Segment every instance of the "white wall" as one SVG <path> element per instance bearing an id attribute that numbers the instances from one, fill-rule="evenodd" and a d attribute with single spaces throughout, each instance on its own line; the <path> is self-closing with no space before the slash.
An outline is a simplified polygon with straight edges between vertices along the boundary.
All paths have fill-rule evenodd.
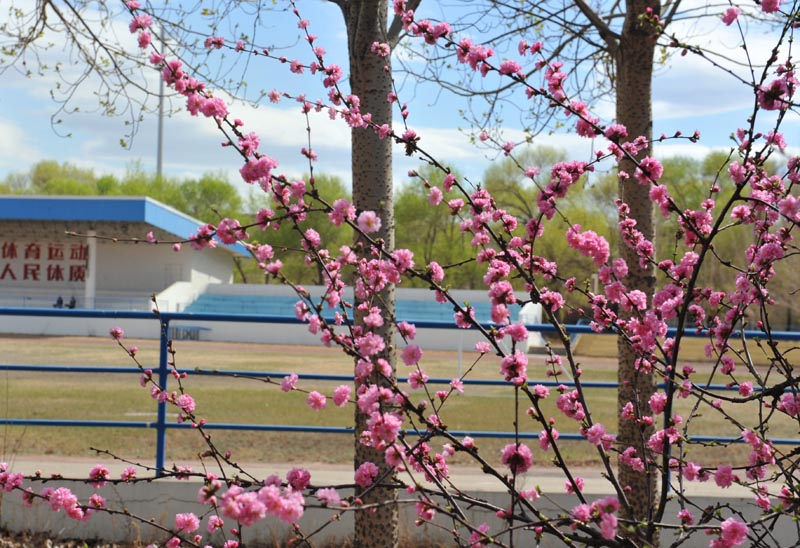
<path id="1" fill-rule="evenodd" d="M 183 282 L 176 282 L 163 291 L 156 295 L 156 300 L 159 310 L 163 312 L 181 312 L 204 292 L 207 284 L 203 283 Z"/>
<path id="2" fill-rule="evenodd" d="M 307 345 L 321 345 L 319 336 L 309 333 L 306 324 L 276 324 L 237 322 L 222 322 L 186 319 L 173 321 L 171 325 L 194 325 L 205 328 L 200 334 L 201 340 Z M 106 336 L 112 325 L 120 325 L 131 336 L 158 337 L 158 328 L 156 320 L 152 321 L 154 327 L 138 327 L 145 322 L 138 320 L 129 320 L 44 318 L 17 318 L 0 316 L 0 332 L 23 334 L 94 335 Z M 484 339 L 476 329 L 434 329 L 418 328 L 414 343 L 431 350 L 451 350 L 473 352 L 476 343 Z M 281 285 L 211 284 L 206 288 L 206 292 L 217 294 L 289 296 L 295 295 L 291 288 Z M 188 283 L 177 283 L 157 296 L 165 311 L 174 311 L 177 302 L 183 310 L 193 293 L 202 291 L 202 284 Z M 397 294 L 399 299 L 414 300 L 430 298 L 430 292 L 423 289 L 400 289 Z M 456 291 L 457 299 L 478 302 L 488 300 L 484 291 Z M 306 288 L 312 295 L 319 295 L 323 288 L 311 286 Z M 402 348 L 402 340 L 398 337 L 396 344 Z M 148 298 L 148 293 L 142 293 L 143 302 Z M 125 326 L 129 323 L 134 326 L 131 330 Z"/>
<path id="3" fill-rule="evenodd" d="M 2 494 L 1 526 L 15 532 L 44 532 L 64 538 L 100 539 L 106 542 L 162 542 L 168 537 L 165 533 L 126 517 L 100 514 L 85 522 L 77 522 L 66 517 L 63 512 L 55 513 L 44 502 L 36 502 L 32 508 L 24 508 L 18 492 Z M 101 488 L 100 494 L 107 498 L 110 508 L 125 507 L 131 514 L 146 518 L 153 517 L 155 522 L 168 528 L 173 527 L 175 514 L 185 512 L 203 515 L 208 509 L 196 502 L 200 483 L 195 481 L 168 481 Z M 441 513 L 436 520 L 437 525 L 427 524 L 418 527 L 414 525 L 416 514 L 414 504 L 405 504 L 401 510 L 400 526 L 401 538 L 441 543 L 446 546 L 453 545 L 453 538 L 449 533 L 454 523 Z M 262 541 L 266 545 L 291 537 L 292 527 L 271 516 L 244 530 L 244 542 Z M 752 503 L 752 497 L 741 497 L 727 492 L 721 497 L 702 496 L 692 497 L 692 502 L 700 508 L 725 503 L 748 520 L 759 517 L 759 510 Z M 544 514 L 554 516 L 576 505 L 575 497 L 562 494 L 563 479 L 558 488 L 542 485 L 545 495 L 536 505 Z M 353 513 L 345 513 L 342 518 L 326 525 L 320 535 L 313 537 L 314 544 L 334 543 L 352 534 Z M 797 544 L 797 530 L 790 516 L 785 515 L 777 519 L 772 529 L 773 538 L 770 545 L 793 546 Z M 533 532 L 520 530 L 515 534 L 514 545 L 523 548 L 560 548 L 564 544 L 548 535 L 538 542 Z M 299 522 L 304 533 L 308 533 L 324 526 L 333 513 L 328 510 L 309 508 Z M 503 528 L 495 513 L 464 505 L 463 509 L 470 522 L 476 525 L 486 521 L 494 532 Z M 496 489 L 485 491 L 474 488 L 467 491 L 501 509 L 508 506 L 508 495 Z M 91 486 L 75 482 L 59 481 L 56 486 L 68 486 L 84 503 L 95 491 Z M 707 547 L 711 537 L 698 531 L 681 547 L 692 548 Z M 311 469 L 315 484 L 352 483 L 352 471 L 337 478 L 318 478 Z M 666 545 L 676 540 L 676 531 L 664 530 L 661 534 L 662 542 Z M 667 504 L 666 515 L 674 517 L 680 508 L 677 500 L 673 499 Z M 593 500 L 611 492 L 593 493 L 586 498 Z M 485 475 L 476 474 L 474 484 L 480 485 Z M 88 465 L 81 475 L 86 476 Z M 44 474 L 51 471 L 43 467 Z M 271 472 L 265 470 L 262 477 Z M 438 499 L 444 507 L 447 503 Z M 500 540 L 508 541 L 507 535 Z"/>
<path id="4" fill-rule="evenodd" d="M 224 249 L 216 248 L 214 249 L 206 249 L 199 252 L 192 250 L 190 256 L 191 266 L 190 281 L 195 284 L 229 284 L 233 282 L 233 260 L 232 253 Z M 181 252 L 182 254 L 190 251 L 190 246 L 185 245 Z"/>

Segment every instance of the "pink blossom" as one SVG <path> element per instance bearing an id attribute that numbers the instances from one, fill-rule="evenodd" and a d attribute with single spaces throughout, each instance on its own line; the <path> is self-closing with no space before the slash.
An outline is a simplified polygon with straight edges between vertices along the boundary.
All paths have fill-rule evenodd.
<path id="1" fill-rule="evenodd" d="M 347 200 L 343 198 L 341 198 L 334 201 L 332 210 L 328 215 L 331 221 L 335 226 L 339 226 L 346 221 L 353 221 L 356 217 L 355 207 Z"/>
<path id="2" fill-rule="evenodd" d="M 640 161 L 640 162 L 634 173 L 636 180 L 642 184 L 647 184 L 659 180 L 663 174 L 663 167 L 659 161 L 651 157 L 646 157 Z"/>
<path id="3" fill-rule="evenodd" d="M 521 66 L 516 62 L 512 60 L 507 60 L 502 62 L 498 70 L 499 73 L 505 75 L 512 75 L 521 76 Z"/>
<path id="4" fill-rule="evenodd" d="M 565 480 L 565 490 L 567 494 L 574 494 L 576 489 L 578 492 L 582 492 L 585 486 L 585 482 L 583 478 L 579 476 L 575 476 L 574 481 Z"/>
<path id="5" fill-rule="evenodd" d="M 408 378 L 408 382 L 413 389 L 419 389 L 423 387 L 429 378 L 427 374 L 422 370 L 415 370 L 410 373 Z"/>
<path id="6" fill-rule="evenodd" d="M 777 406 L 777 409 L 792 417 L 800 415 L 800 394 L 785 393 L 782 396 Z"/>
<path id="7" fill-rule="evenodd" d="M 216 515 L 211 515 L 208 520 L 207 527 L 207 531 L 210 533 L 214 533 L 215 531 L 224 527 L 224 520 Z"/>
<path id="8" fill-rule="evenodd" d="M 491 352 L 491 346 L 488 342 L 484 341 L 480 341 L 475 344 L 475 350 L 480 353 L 483 354 Z"/>
<path id="9" fill-rule="evenodd" d="M 225 38 L 218 36 L 208 36 L 204 42 L 204 46 L 208 49 L 221 49 L 225 44 Z"/>
<path id="10" fill-rule="evenodd" d="M 381 229 L 381 220 L 374 211 L 363 211 L 358 217 L 357 221 L 359 229 L 366 234 L 374 233 Z"/>
<path id="11" fill-rule="evenodd" d="M 116 326 L 112 328 L 109 332 L 111 336 L 114 340 L 120 340 L 124 338 L 124 332 L 120 327 Z"/>
<path id="12" fill-rule="evenodd" d="M 311 474 L 306 469 L 300 468 L 292 468 L 287 474 L 287 482 L 293 489 L 301 491 L 305 489 L 309 485 L 311 478 Z"/>
<path id="13" fill-rule="evenodd" d="M 666 405 L 667 397 L 665 393 L 659 392 L 652 394 L 649 400 L 650 408 L 654 414 L 658 414 L 662 413 Z"/>
<path id="14" fill-rule="evenodd" d="M 224 243 L 229 245 L 237 243 L 237 241 L 247 239 L 249 236 L 244 228 L 242 228 L 238 220 L 234 219 L 224 218 L 219 223 L 217 229 L 217 237 Z"/>
<path id="15" fill-rule="evenodd" d="M 324 488 L 316 490 L 315 496 L 324 504 L 328 506 L 336 506 L 340 504 L 341 498 L 338 492 L 333 488 Z"/>
<path id="16" fill-rule="evenodd" d="M 564 306 L 565 301 L 562 295 L 556 291 L 551 291 L 546 288 L 542 288 L 540 292 L 540 303 L 552 312 L 555 312 Z"/>
<path id="17" fill-rule="evenodd" d="M 728 465 L 724 465 L 718 467 L 714 475 L 715 483 L 720 487 L 725 488 L 730 487 L 737 478 L 732 471 L 732 467 Z"/>
<path id="18" fill-rule="evenodd" d="M 241 487 L 235 485 L 230 487 L 222 497 L 219 508 L 223 515 L 240 523 L 245 526 L 249 526 L 264 518 L 266 514 L 266 507 L 255 492 L 244 492 Z"/>
<path id="19" fill-rule="evenodd" d="M 412 340 L 416 337 L 416 325 L 406 322 L 399 322 L 397 326 L 399 332 L 405 339 Z"/>
<path id="20" fill-rule="evenodd" d="M 518 350 L 515 351 L 515 352 L 504 357 L 501 362 L 501 374 L 503 374 L 506 381 L 510 381 L 516 384 L 521 384 L 527 380 L 527 368 L 528 360 L 527 355 Z"/>
<path id="21" fill-rule="evenodd" d="M 339 385 L 334 391 L 333 400 L 335 405 L 339 407 L 344 407 L 348 402 L 350 398 L 351 391 L 351 387 L 346 385 Z"/>
<path id="22" fill-rule="evenodd" d="M 722 16 L 722 20 L 725 25 L 729 26 L 736 21 L 741 12 L 740 8 L 734 7 L 729 7 Z"/>
<path id="23" fill-rule="evenodd" d="M 614 538 L 616 534 L 617 524 L 618 526 L 618 520 L 616 516 L 610 513 L 603 513 L 600 518 L 600 522 L 599 524 L 601 532 L 602 537 L 609 540 Z"/>
<path id="24" fill-rule="evenodd" d="M 138 34 L 137 38 L 137 42 L 140 49 L 145 49 L 149 47 L 152 41 L 152 37 L 151 32 L 143 31 Z"/>
<path id="25" fill-rule="evenodd" d="M 538 440 L 539 445 L 542 450 L 546 452 L 550 448 L 552 443 L 559 438 L 560 434 L 554 427 L 551 427 L 549 434 L 547 430 L 542 430 L 539 435 Z"/>
<path id="26" fill-rule="evenodd" d="M 586 437 L 588 441 L 594 445 L 600 445 L 604 436 L 606 435 L 606 431 L 604 426 L 600 423 L 596 423 L 586 431 Z"/>
<path id="27" fill-rule="evenodd" d="M 355 346 L 363 356 L 372 356 L 381 352 L 385 347 L 385 342 L 381 336 L 370 331 L 363 336 L 358 338 L 354 342 Z"/>
<path id="28" fill-rule="evenodd" d="M 574 507 L 571 512 L 572 517 L 577 521 L 585 523 L 589 522 L 592 518 L 592 512 L 591 507 L 587 504 L 581 504 Z"/>
<path id="29" fill-rule="evenodd" d="M 443 195 L 442 190 L 438 187 L 432 185 L 428 196 L 428 200 L 429 204 L 433 206 L 437 206 L 441 203 L 443 199 Z"/>
<path id="30" fill-rule="evenodd" d="M 356 484 L 363 488 L 369 487 L 376 479 L 379 473 L 378 467 L 373 462 L 365 462 L 359 466 L 355 473 L 354 477 Z"/>
<path id="31" fill-rule="evenodd" d="M 532 454 L 530 448 L 524 444 L 521 443 L 517 444 L 507 444 L 502 451 L 501 458 L 501 462 L 510 469 L 513 474 L 523 474 L 529 470 L 532 465 Z"/>
<path id="32" fill-rule="evenodd" d="M 313 391 L 308 394 L 307 399 L 307 405 L 312 409 L 318 411 L 326 407 L 327 401 L 326 397 L 322 394 L 317 391 Z"/>
<path id="33" fill-rule="evenodd" d="M 104 466 L 99 464 L 92 468 L 89 474 L 89 478 L 93 487 L 98 488 L 104 486 L 110 475 L 109 470 Z"/>
<path id="34" fill-rule="evenodd" d="M 279 166 L 277 161 L 266 156 L 262 156 L 258 158 L 248 160 L 240 170 L 240 173 L 245 182 L 249 183 L 262 182 L 268 182 L 271 178 L 271 170 Z"/>
<path id="35" fill-rule="evenodd" d="M 413 254 L 409 249 L 398 249 L 393 251 L 391 255 L 395 262 L 395 266 L 401 275 L 402 274 L 414 267 Z"/>
<path id="36" fill-rule="evenodd" d="M 409 345 L 404 348 L 401 354 L 401 358 L 406 365 L 414 365 L 418 363 L 421 359 L 423 353 L 421 348 L 416 345 Z"/>
<path id="37" fill-rule="evenodd" d="M 381 58 L 387 58 L 391 53 L 391 49 L 388 43 L 380 43 L 376 41 L 370 46 L 370 51 L 376 55 Z"/>
<path id="38" fill-rule="evenodd" d="M 767 85 L 759 87 L 757 94 L 759 105 L 766 110 L 772 110 L 785 109 L 789 107 L 789 103 L 786 99 L 787 96 L 791 96 L 790 91 L 785 79 L 781 78 L 773 81 Z M 767 4 L 778 4 L 777 0 L 766 0 L 766 2 L 762 2 L 762 7 Z"/>
<path id="39" fill-rule="evenodd" d="M 134 16 L 129 25 L 129 31 L 134 34 L 136 31 L 141 30 L 147 29 L 152 26 L 153 22 L 152 18 L 146 14 L 141 14 Z"/>
<path id="40" fill-rule="evenodd" d="M 188 394 L 181 394 L 175 401 L 176 404 L 183 412 L 188 414 L 194 411 L 196 405 L 194 399 Z"/>
<path id="41" fill-rule="evenodd" d="M 625 126 L 621 124 L 610 124 L 604 134 L 607 139 L 612 140 L 618 140 L 624 138 L 628 136 L 627 130 Z"/>
<path id="42" fill-rule="evenodd" d="M 282 379 L 280 386 L 282 391 L 287 392 L 294 390 L 299 378 L 297 374 L 290 374 Z"/>
<path id="43" fill-rule="evenodd" d="M 762 0 L 761 5 L 763 13 L 774 13 L 780 10 L 780 6 L 781 0 Z"/>
<path id="44" fill-rule="evenodd" d="M 569 245 L 580 252 L 584 255 L 593 259 L 595 266 L 599 267 L 603 265 L 607 262 L 610 255 L 610 247 L 608 243 L 604 238 L 593 231 L 580 232 L 581 226 L 576 224 L 567 230 L 566 237 Z"/>
<path id="45" fill-rule="evenodd" d="M 748 526 L 735 518 L 731 517 L 722 522 L 720 526 L 721 530 L 721 535 L 720 539 L 725 542 L 727 546 L 737 546 L 743 544 L 747 539 L 747 535 L 749 531 Z"/>
<path id="46" fill-rule="evenodd" d="M 176 530 L 188 533 L 196 531 L 200 525 L 198 517 L 192 513 L 180 513 L 175 516 Z"/>

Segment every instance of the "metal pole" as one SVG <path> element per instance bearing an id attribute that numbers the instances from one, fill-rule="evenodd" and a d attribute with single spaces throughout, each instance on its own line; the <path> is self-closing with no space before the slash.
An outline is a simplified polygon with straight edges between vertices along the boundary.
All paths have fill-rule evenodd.
<path id="1" fill-rule="evenodd" d="M 166 442 L 166 401 L 160 401 L 157 406 L 156 437 L 156 452 L 155 461 L 156 473 L 159 477 L 164 474 Z M 167 385 L 169 374 L 168 365 L 169 353 L 168 355 L 169 319 L 161 319 L 161 325 L 160 346 L 158 376 L 158 381 L 162 390 L 167 391 Z"/>
<path id="2" fill-rule="evenodd" d="M 156 177 L 158 181 L 162 178 L 163 156 L 163 129 L 164 107 L 164 80 L 159 72 L 159 91 L 158 114 L 157 145 L 157 154 Z M 161 50 L 162 54 L 165 50 L 165 35 L 163 25 L 160 31 Z"/>

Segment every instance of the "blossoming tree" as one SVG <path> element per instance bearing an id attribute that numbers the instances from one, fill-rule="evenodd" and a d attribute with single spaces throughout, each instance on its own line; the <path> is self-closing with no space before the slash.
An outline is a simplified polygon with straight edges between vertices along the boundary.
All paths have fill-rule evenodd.
<path id="1" fill-rule="evenodd" d="M 524 100 L 541 100 L 557 111 L 567 111 L 580 135 L 604 137 L 593 162 L 560 161 L 542 178 L 534 166 L 520 166 L 539 189 L 536 216 L 523 222 L 499 207 L 488 190 L 461 179 L 424 149 L 424 138 L 405 126 L 400 132 L 365 107 L 381 111 L 398 100 L 394 91 L 370 101 L 339 89 L 339 71 L 327 62 L 297 7 L 293 8 L 311 46 L 308 60 L 290 61 L 259 51 L 258 55 L 299 72 L 307 68 L 320 75 L 329 91 L 325 98 L 294 97 L 307 117 L 311 137 L 317 111 L 346 123 L 356 134 L 396 145 L 443 172 L 440 186 L 420 177 L 431 207 L 447 208 L 471 240 L 492 307 L 492 325 L 478 323 L 473 306 L 458 301 L 448 289 L 448 271 L 459 265 L 419 264 L 408 250 L 394 249 L 380 212 L 389 202 L 385 195 L 370 209 L 341 198 L 329 203 L 310 180 L 292 180 L 278 173 L 279 161 L 263 151 L 260 137 L 181 62 L 153 45 L 148 7 L 129 0 L 130 30 L 168 85 L 185 98 L 187 111 L 219 126 L 227 146 L 242 157 L 241 177 L 270 195 L 274 206 L 260 210 L 253 222 L 228 218 L 202 228 L 185 242 L 199 249 L 223 243 L 248 242 L 248 231 L 283 224 L 295 227 L 305 260 L 324 271 L 326 291 L 318 300 L 297 285 L 296 315 L 324 344 L 337 347 L 354 359 L 354 385 L 341 385 L 330 394 L 309 390 L 305 404 L 322 413 L 328 404 L 356 406 L 363 418 L 356 443 L 364 458 L 353 476 L 353 492 L 312 484 L 313 472 L 300 469 L 259 482 L 178 468 L 176 476 L 201 476 L 207 535 L 199 533 L 200 519 L 195 513 L 179 513 L 163 530 L 165 546 L 241 546 L 241 530 L 271 516 L 295 525 L 296 540 L 311 543 L 317 531 L 304 531 L 301 518 L 308 507 L 322 507 L 337 516 L 347 513 L 381 515 L 361 532 L 396 544 L 391 510 L 398 504 L 392 493 L 405 489 L 421 523 L 446 523 L 455 544 L 466 546 L 516 546 L 550 537 L 566 545 L 651 546 L 668 533 L 674 546 L 707 538 L 709 546 L 777 545 L 776 524 L 798 512 L 797 452 L 785 450 L 771 434 L 781 424 L 795 432 L 800 422 L 800 397 L 790 351 L 770 325 L 771 285 L 776 265 L 797 253 L 792 234 L 800 218 L 798 158 L 784 158 L 777 174 L 766 171 L 766 161 L 787 149 L 780 127 L 794 108 L 795 77 L 790 47 L 794 10 L 761 2 L 760 8 L 780 15 L 783 27 L 757 75 L 743 81 L 755 95 L 751 117 L 737 130 L 729 161 L 700 204 L 682 204 L 661 181 L 664 167 L 648 151 L 653 140 L 645 128 L 634 133 L 619 123 L 604 124 L 563 92 L 561 67 L 540 55 L 540 45 L 521 42 L 518 60 L 494 61 L 488 47 L 455 37 L 448 24 L 419 20 L 403 0 L 396 0 L 393 10 L 410 38 L 455 49 L 459 61 L 484 76 L 517 85 Z M 454 435 L 446 425 L 448 410 L 472 376 L 472 367 L 438 391 L 427 381 L 424 349 L 415 343 L 416 327 L 395 316 L 387 289 L 410 278 L 424 281 L 435 299 L 452 307 L 455 326 L 478 331 L 485 339 L 476 346 L 476 360 L 493 362 L 516 406 L 508 420 L 515 435 L 498 455 L 486 455 L 469 436 Z M 583 296 L 586 305 L 579 310 L 596 332 L 614 332 L 633 363 L 636 377 L 649 386 L 660 380 L 658 391 L 632 390 L 618 414 L 640 439 L 637 444 L 622 440 L 594 418 L 581 367 L 558 315 L 566 291 Z M 669 258 L 656 257 L 624 194 L 616 201 L 619 235 L 630 253 L 615 258 L 607 241 L 590 228 L 571 223 L 558 206 L 579 179 L 604 164 L 616 165 L 663 215 L 675 217 L 682 230 L 681 249 Z M 33 489 L 38 477 L 26 478 L 4 467 L 0 480 L 7 491 L 21 491 L 27 503 L 44 503 L 79 520 L 110 509 L 100 493 L 81 503 L 66 487 Z M 576 277 L 563 278 L 554 257 L 542 256 L 536 246 L 544 231 L 560 231 L 570 248 L 592 260 L 602 288 L 595 291 Z M 540 302 L 557 339 L 541 363 L 532 364 L 524 349 L 527 328 L 511 319 L 515 306 Z M 564 432 L 574 432 L 596 451 L 595 463 L 608 483 L 608 496 L 591 497 L 563 454 Z M 191 394 L 191 378 L 176 372 L 180 390 L 169 392 L 145 369 L 140 380 L 154 398 L 175 406 L 180 418 L 204 434 L 205 423 Z M 551 460 L 562 473 L 575 504 L 550 511 L 543 491 L 522 487 L 537 460 Z M 722 262 L 736 283 L 730 292 L 703 285 L 703 270 L 716 261 L 714 242 L 724 232 L 737 232 L 746 244 L 738 258 Z M 494 480 L 508 496 L 502 506 L 484 500 L 453 480 L 448 465 L 457 454 Z M 709 417 L 733 433 L 725 444 L 744 443 L 746 456 L 723 462 L 706 461 L 698 425 Z M 722 491 L 735 484 L 749 490 L 748 512 L 721 502 L 701 509 L 686 488 L 696 481 Z M 357 237 L 354 245 L 332 250 L 304 221 L 311 210 L 326 212 L 331 224 L 351 226 Z M 270 244 L 249 245 L 264 272 L 292 286 Z M 707 363 L 702 368 L 685 360 L 681 345 L 693 334 L 707 338 Z M 632 509 L 641 494 L 629 476 L 646 478 L 645 486 L 657 495 L 646 515 Z M 411 393 L 396 382 L 389 357 L 395 345 L 408 369 Z M 246 51 L 245 44 L 215 34 L 204 40 L 210 50 Z M 389 44 L 375 39 L 367 50 L 382 72 Z M 87 479 L 99 489 L 112 479 L 104 466 L 96 466 Z M 206 435 L 212 461 L 236 466 Z M 637 287 L 637 278 L 660 275 L 651 295 Z M 544 69 L 543 82 L 521 72 L 524 61 Z M 475 522 L 467 510 L 475 507 L 497 519 Z M 303 388 L 291 374 L 280 385 L 286 392 Z M 373 13 L 369 28 L 387 28 L 383 14 Z M 139 481 L 136 470 L 129 468 L 117 482 Z M 367 78 L 362 89 L 367 94 L 384 84 Z M 366 45 L 357 41 L 350 55 L 368 56 Z M 557 381 L 552 388 L 537 380 L 534 370 Z M 523 441 L 523 434 L 533 432 L 539 443 L 532 447 Z M 125 348 L 123 332 L 115 327 L 110 334 Z M 312 167 L 311 143 L 302 152 Z M 640 19 L 654 15 L 642 4 Z M 351 286 L 356 300 L 348 302 L 346 288 Z"/>

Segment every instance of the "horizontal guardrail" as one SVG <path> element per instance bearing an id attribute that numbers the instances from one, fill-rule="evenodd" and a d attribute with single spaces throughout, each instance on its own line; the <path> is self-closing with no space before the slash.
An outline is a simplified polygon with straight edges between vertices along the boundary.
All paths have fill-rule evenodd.
<path id="1" fill-rule="evenodd" d="M 161 324 L 159 363 L 154 371 L 161 386 L 166 390 L 170 374 L 168 346 L 171 321 L 201 321 L 289 324 L 304 324 L 294 317 L 241 314 L 163 312 L 159 314 L 141 311 L 29 308 L 0 308 L 0 316 L 94 318 L 150 320 L 159 320 Z M 26 426 L 129 428 L 150 428 L 156 430 L 156 444 L 155 467 L 160 474 L 164 471 L 166 448 L 166 432 L 171 429 L 192 428 L 190 423 L 167 422 L 167 402 L 157 402 L 156 421 L 124 421 L 0 418 L 0 424 Z M 211 430 L 293 432 L 337 434 L 353 434 L 353 427 L 296 425 L 224 423 L 207 423 L 202 427 Z M 142 374 L 138 367 L 40 365 L 15 364 L 0 364 L 0 370 L 24 372 Z M 263 378 L 281 379 L 289 373 L 225 370 L 177 369 L 188 374 L 211 376 Z M 501 438 L 518 437 L 526 439 L 539 439 L 539 433 L 532 432 L 448 430 L 454 436 L 470 436 L 476 438 Z M 352 375 L 298 374 L 299 379 L 338 382 L 352 382 Z M 416 328 L 459 329 L 454 323 L 436 321 L 415 321 Z M 718 436 L 692 436 L 693 441 L 726 443 L 741 442 L 741 438 Z M 478 386 L 507 386 L 507 382 L 501 380 L 481 379 L 465 379 L 463 384 Z M 581 381 L 584 388 L 617 389 L 618 382 Z M 780 331 L 769 334 L 774 340 L 800 340 L 800 332 Z M 566 325 L 568 334 L 596 333 L 588 325 Z M 529 382 L 551 387 L 575 385 L 572 381 L 533 380 Z M 526 324 L 529 331 L 556 332 L 558 328 L 549 324 Z M 788 438 L 770 439 L 777 445 L 797 445 L 800 440 Z M 712 390 L 735 390 L 737 388 L 722 384 L 711 384 L 703 387 Z M 560 439 L 583 440 L 583 436 L 577 433 L 560 433 Z M 764 332 L 747 330 L 742 333 L 747 337 L 764 337 Z M 451 379 L 431 378 L 426 382 L 436 384 L 449 384 Z M 694 330 L 684 334 L 691 337 L 702 337 L 705 333 Z M 406 435 L 416 435 L 420 432 L 406 431 Z M 398 382 L 407 382 L 407 377 L 399 377 Z M 671 329 L 669 334 L 674 334 L 677 330 Z"/>

